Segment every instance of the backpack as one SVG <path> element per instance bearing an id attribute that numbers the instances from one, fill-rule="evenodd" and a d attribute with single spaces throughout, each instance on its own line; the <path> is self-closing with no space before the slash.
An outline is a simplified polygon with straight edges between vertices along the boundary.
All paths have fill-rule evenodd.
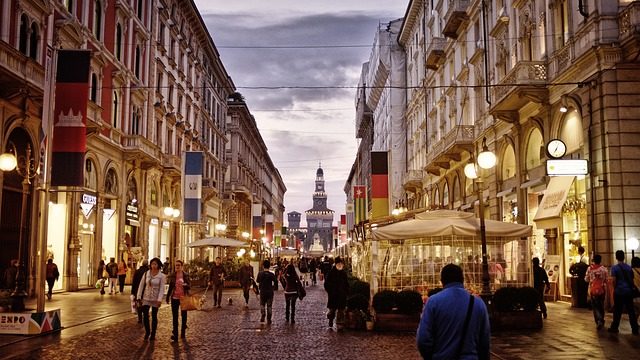
<path id="1" fill-rule="evenodd" d="M 605 283 L 602 274 L 596 271 L 597 272 L 593 272 L 593 278 L 594 279 L 589 282 L 589 292 L 591 296 L 599 296 L 605 294 Z"/>

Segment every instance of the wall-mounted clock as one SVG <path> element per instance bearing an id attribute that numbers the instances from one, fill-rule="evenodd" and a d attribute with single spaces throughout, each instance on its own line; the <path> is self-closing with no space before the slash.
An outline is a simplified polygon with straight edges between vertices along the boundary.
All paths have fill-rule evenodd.
<path id="1" fill-rule="evenodd" d="M 547 153 L 550 157 L 555 158 L 562 158 L 565 154 L 567 149 L 565 144 L 562 140 L 558 139 L 553 139 L 548 142 L 547 147 Z"/>

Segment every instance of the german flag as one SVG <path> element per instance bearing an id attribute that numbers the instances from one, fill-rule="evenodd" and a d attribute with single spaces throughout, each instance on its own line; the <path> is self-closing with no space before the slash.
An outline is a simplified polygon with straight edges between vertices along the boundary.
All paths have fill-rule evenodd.
<path id="1" fill-rule="evenodd" d="M 366 186 L 356 185 L 353 187 L 354 209 L 354 221 L 356 225 L 366 220 L 367 218 L 366 214 L 367 214 Z"/>
<path id="2" fill-rule="evenodd" d="M 385 150 L 384 152 L 375 151 L 371 153 L 371 167 L 372 171 L 371 180 L 371 193 L 372 201 L 371 218 L 374 219 L 390 215 L 389 214 L 389 201 L 388 196 L 389 192 L 388 175 L 388 154 Z"/>

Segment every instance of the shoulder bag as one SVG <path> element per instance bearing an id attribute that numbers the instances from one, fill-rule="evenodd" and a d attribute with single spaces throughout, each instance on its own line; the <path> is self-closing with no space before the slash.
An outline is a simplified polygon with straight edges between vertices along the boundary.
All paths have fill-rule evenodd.
<path id="1" fill-rule="evenodd" d="M 300 280 L 299 279 L 296 281 L 297 289 L 297 295 L 300 300 L 302 300 L 306 295 L 306 290 L 304 286 Z"/>
<path id="2" fill-rule="evenodd" d="M 475 298 L 474 296 L 470 294 L 470 299 L 469 301 L 465 319 L 463 326 L 460 342 L 457 351 L 456 349 L 456 354 L 455 359 L 460 359 L 460 358 L 464 344 L 466 335 L 472 312 L 473 312 L 473 307 Z"/>

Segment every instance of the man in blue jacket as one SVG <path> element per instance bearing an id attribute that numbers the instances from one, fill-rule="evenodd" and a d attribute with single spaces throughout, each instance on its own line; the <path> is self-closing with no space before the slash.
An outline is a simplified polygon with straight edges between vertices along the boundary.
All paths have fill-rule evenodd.
<path id="1" fill-rule="evenodd" d="M 424 308 L 417 334 L 417 345 L 423 359 L 489 359 L 490 345 L 490 325 L 487 309 L 483 301 L 479 298 L 474 298 L 467 326 L 464 330 L 471 296 L 463 286 L 463 270 L 455 264 L 448 264 L 441 270 L 441 281 L 444 289 L 429 298 Z"/>

